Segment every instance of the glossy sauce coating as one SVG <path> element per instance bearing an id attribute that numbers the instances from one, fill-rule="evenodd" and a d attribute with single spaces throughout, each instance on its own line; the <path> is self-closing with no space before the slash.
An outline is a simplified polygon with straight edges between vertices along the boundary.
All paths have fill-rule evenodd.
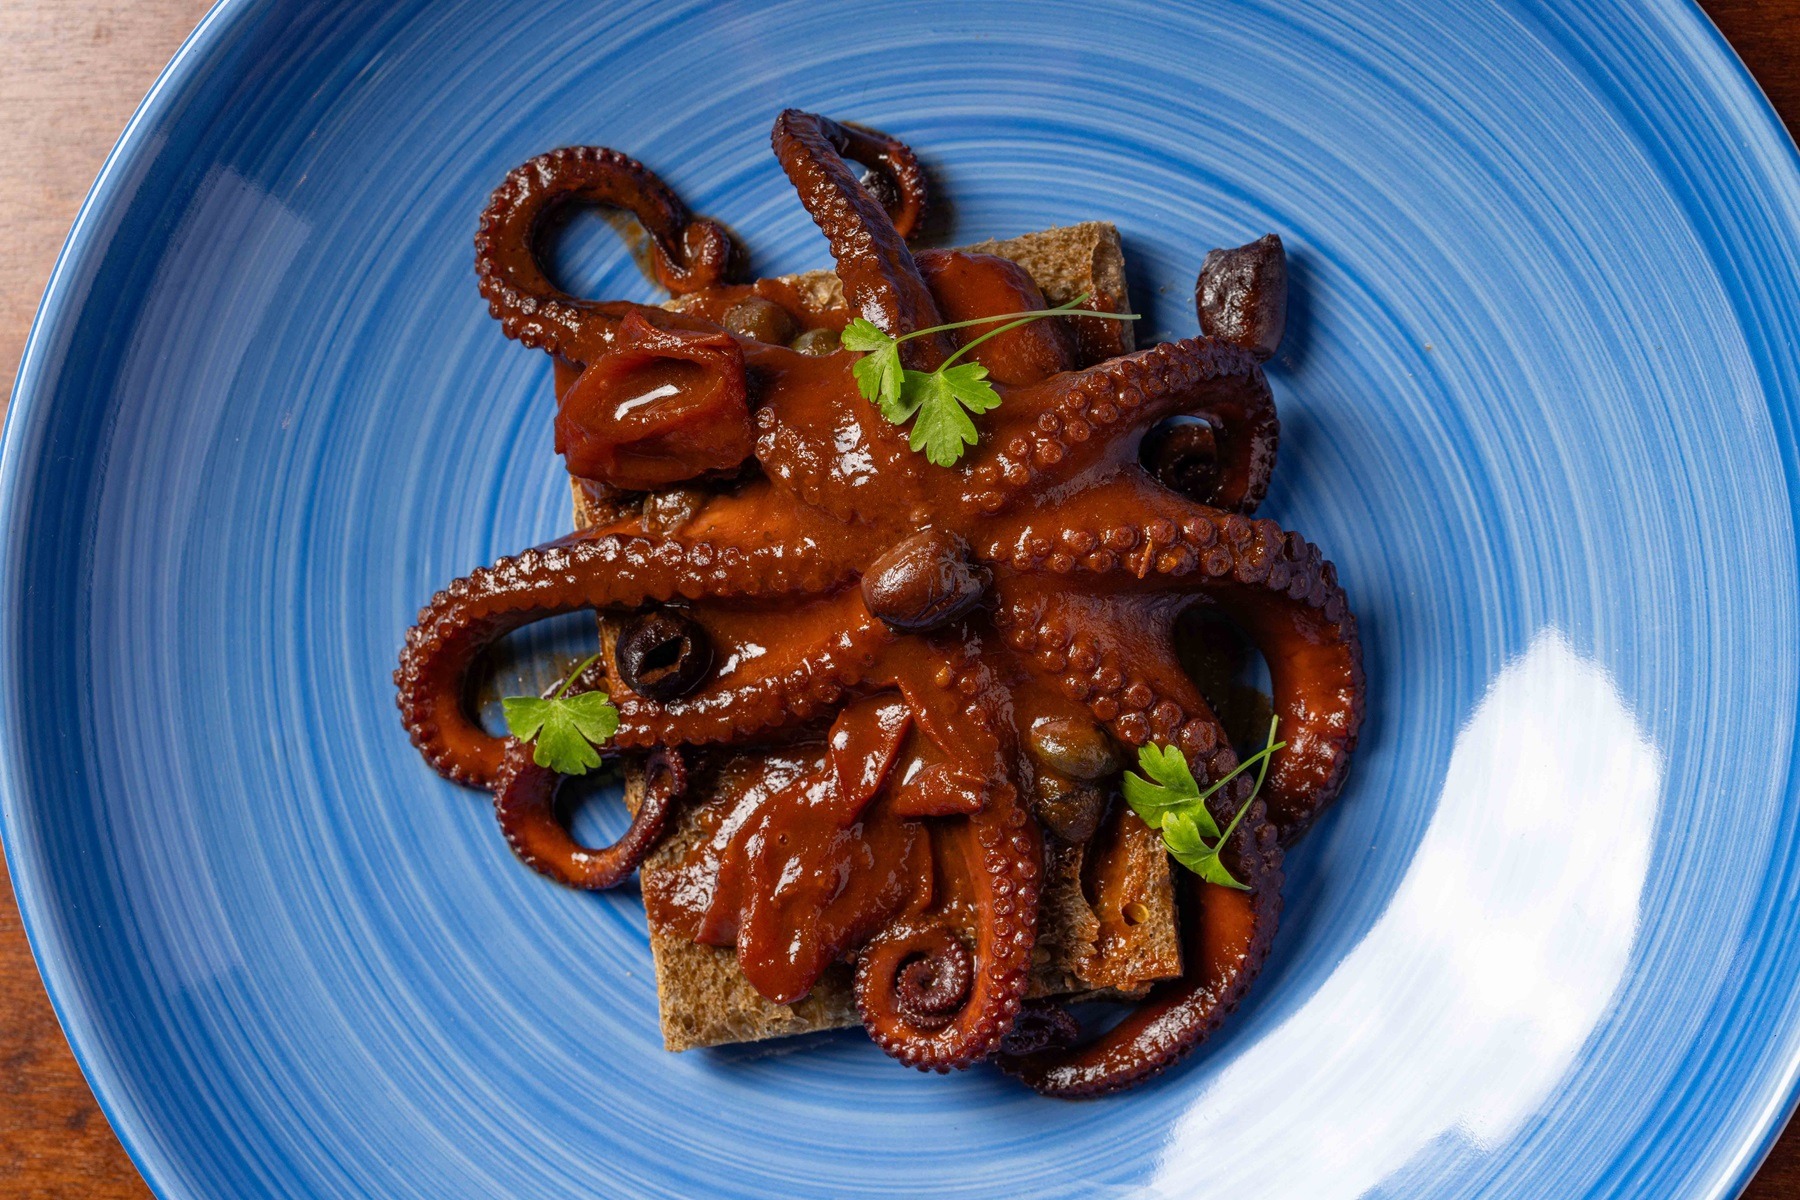
<path id="1" fill-rule="evenodd" d="M 744 975 L 770 1000 L 787 1004 L 806 995 L 824 969 L 898 915 L 958 905 L 961 878 L 955 870 L 934 870 L 931 834 L 921 818 L 967 812 L 982 801 L 980 781 L 967 778 L 915 731 L 908 705 L 894 694 L 874 695 L 845 707 L 822 744 L 733 761 L 720 771 L 700 823 L 705 832 L 676 869 L 645 895 L 650 918 L 659 929 L 708 944 L 736 948 Z"/>

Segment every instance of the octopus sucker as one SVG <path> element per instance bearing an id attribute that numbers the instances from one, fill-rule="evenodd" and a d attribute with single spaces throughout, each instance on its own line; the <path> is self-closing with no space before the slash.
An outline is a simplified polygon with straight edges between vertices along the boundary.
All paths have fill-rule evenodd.
<path id="1" fill-rule="evenodd" d="M 1255 513 L 1275 465 L 1280 421 L 1263 367 L 1285 327 L 1285 262 L 1278 238 L 1208 258 L 1196 294 L 1202 335 L 1133 350 L 1097 316 L 1062 316 L 1021 263 L 987 253 L 914 249 L 930 191 L 916 155 L 888 134 L 787 109 L 770 134 L 774 153 L 837 263 L 831 300 L 788 278 L 733 285 L 734 245 L 721 224 L 695 215 L 645 166 L 614 150 L 571 146 L 509 173 L 483 215 L 475 246 L 478 285 L 507 336 L 555 356 L 557 446 L 582 496 L 588 529 L 473 571 L 434 596 L 407 636 L 395 677 L 404 726 L 428 762 L 451 780 L 492 791 L 502 832 L 523 862 L 571 888 L 615 887 L 642 864 L 653 935 L 734 963 L 746 984 L 775 1005 L 800 1004 L 826 979 L 852 974 L 856 1014 L 885 1053 L 920 1070 L 949 1072 L 991 1060 L 1047 1096 L 1098 1096 L 1151 1078 L 1213 1034 L 1255 981 L 1278 926 L 1283 851 L 1341 791 L 1364 711 L 1358 629 L 1334 567 L 1310 541 Z M 1120 799 L 1121 780 L 1145 747 L 1176 748 L 1221 830 L 1242 818 L 1217 855 L 1245 889 L 1207 882 L 1180 866 L 1179 978 L 1171 930 L 1154 987 L 1118 1024 L 1083 1039 L 1072 1014 L 1031 990 L 1047 878 L 1102 879 L 1066 855 L 1169 865 L 1162 837 Z M 469 706 L 471 669 L 492 642 L 535 620 L 586 609 L 602 618 L 602 656 L 557 696 L 605 688 L 618 721 L 602 752 L 642 772 L 629 829 L 610 847 L 579 845 L 556 809 L 561 778 L 526 743 L 483 730 Z M 871 401 L 838 332 L 858 316 L 895 339 L 906 371 L 929 374 L 955 358 L 978 366 L 998 405 L 972 407 L 977 442 L 949 467 L 914 450 L 903 420 Z M 668 308 L 567 296 L 543 272 L 540 242 L 551 214 L 567 204 L 605 204 L 633 213 L 648 237 L 651 272 L 678 299 Z M 1201 607 L 1234 626 L 1267 660 L 1281 739 L 1261 786 L 1176 651 L 1176 620 Z M 1093 921 L 1123 926 L 1135 918 L 1116 872 Z M 1164 875 L 1159 926 L 1172 930 Z"/>
<path id="2" fill-rule="evenodd" d="M 995 495 L 1009 508 L 1017 497 L 1036 496 L 1057 485 L 1105 478 L 1138 458 L 1144 437 L 1162 421 L 1183 417 L 1204 419 L 1217 434 L 1216 466 L 1199 498 L 1211 508 L 1249 512 L 1263 499 L 1274 466 L 1279 427 L 1267 382 L 1251 354 L 1227 343 L 1197 337 L 1153 346 L 1079 370 L 1060 373 L 1033 385 L 1004 391 L 1005 401 L 992 415 L 993 434 L 970 454 L 965 477 L 975 484 L 965 494 L 965 502 L 981 510 L 983 496 Z"/>

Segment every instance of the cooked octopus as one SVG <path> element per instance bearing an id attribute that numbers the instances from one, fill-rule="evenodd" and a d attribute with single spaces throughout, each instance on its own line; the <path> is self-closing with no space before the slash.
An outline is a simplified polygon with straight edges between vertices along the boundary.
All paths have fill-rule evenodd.
<path id="1" fill-rule="evenodd" d="M 559 358 L 558 450 L 596 498 L 625 499 L 594 527 L 478 569 L 435 595 L 408 636 L 395 678 L 406 729 L 428 762 L 450 780 L 493 791 L 502 829 L 525 862 L 572 887 L 608 888 L 627 876 L 664 833 L 693 756 L 733 751 L 731 821 L 706 842 L 700 897 L 661 914 L 693 939 L 735 948 L 747 978 L 772 1001 L 802 998 L 831 963 L 852 961 L 861 1020 L 884 1051 L 916 1068 L 946 1070 L 990 1059 L 1046 1095 L 1091 1096 L 1139 1083 L 1194 1049 L 1240 1001 L 1266 959 L 1280 908 L 1283 851 L 1339 793 L 1358 734 L 1364 689 L 1357 628 L 1332 564 L 1301 536 L 1255 516 L 1275 461 L 1279 421 L 1261 364 L 1280 340 L 1287 282 L 1278 239 L 1209 259 L 1196 292 L 1204 334 L 1115 355 L 1062 316 L 1027 323 L 975 348 L 1003 402 L 982 416 L 979 443 L 952 468 L 931 465 L 858 391 L 851 354 L 753 289 L 729 283 L 735 246 L 723 226 L 696 217 L 644 166 L 612 150 L 576 148 L 549 153 L 514 170 L 495 193 L 476 238 L 479 286 L 507 335 Z M 1089 837 L 1127 751 L 1151 743 L 1179 748 L 1201 785 L 1227 778 L 1241 761 L 1212 707 L 1176 659 L 1175 618 L 1198 605 L 1237 625 L 1265 658 L 1285 745 L 1222 855 L 1247 891 L 1182 876 L 1183 975 L 1161 984 L 1117 1025 L 1085 1037 L 1067 1010 L 1026 997 L 1046 839 Z M 993 256 L 909 247 L 927 208 L 926 179 L 910 149 L 883 135 L 789 109 L 774 123 L 773 151 L 830 246 L 848 311 L 896 337 L 955 320 L 1047 307 L 1023 269 Z M 485 731 L 468 705 L 470 667 L 494 640 L 532 621 L 589 609 L 625 622 L 611 656 L 583 686 L 607 680 L 621 720 L 607 753 L 652 756 L 650 793 L 616 846 L 584 848 L 557 822 L 556 779 L 517 742 Z M 643 223 L 656 279 L 690 301 L 682 311 L 564 294 L 539 265 L 546 219 L 571 202 L 621 206 Z M 979 326 L 906 340 L 905 366 L 927 372 L 982 330 Z M 1252 795 L 1243 774 L 1208 801 L 1222 826 Z"/>

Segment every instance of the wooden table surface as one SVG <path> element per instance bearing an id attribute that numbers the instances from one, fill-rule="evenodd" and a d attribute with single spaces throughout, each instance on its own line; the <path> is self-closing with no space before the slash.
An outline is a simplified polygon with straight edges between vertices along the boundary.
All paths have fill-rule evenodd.
<path id="1" fill-rule="evenodd" d="M 0 0 L 0 377 L 10 382 L 48 273 L 77 207 L 136 102 L 208 6 L 204 0 Z M 105 1200 L 149 1195 L 97 1108 L 56 1023 L 23 935 L 9 882 L 0 883 L 0 1198 Z M 1792 129 L 1800 134 L 1800 0 L 1702 0 Z M 1799 1123 L 1785 1135 L 1746 1194 L 1750 1200 L 1800 1200 L 1800 1128 Z"/>

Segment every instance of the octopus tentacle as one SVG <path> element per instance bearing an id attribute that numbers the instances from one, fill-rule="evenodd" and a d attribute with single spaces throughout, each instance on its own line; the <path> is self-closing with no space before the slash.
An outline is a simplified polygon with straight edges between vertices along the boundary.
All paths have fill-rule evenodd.
<path id="1" fill-rule="evenodd" d="M 628 608 L 681 596 L 766 597 L 822 591 L 842 582 L 846 573 L 819 555 L 788 552 L 779 547 L 751 549 L 611 534 L 582 540 L 564 540 L 505 559 L 452 583 L 432 599 L 408 633 L 395 678 L 403 721 L 414 744 L 437 771 L 455 782 L 490 788 L 501 767 L 506 741 L 483 730 L 465 707 L 465 677 L 479 651 L 511 631 L 549 616 L 592 608 Z"/>
<path id="2" fill-rule="evenodd" d="M 877 183 L 868 176 L 861 183 L 880 200 L 897 234 L 909 241 L 922 230 L 929 204 L 929 188 L 926 175 L 916 155 L 908 145 L 878 130 L 819 117 L 820 130 L 840 155 L 879 174 Z"/>
<path id="3" fill-rule="evenodd" d="M 1117 741 L 1133 747 L 1152 742 L 1176 745 L 1188 756 L 1198 778 L 1217 781 L 1235 769 L 1239 761 L 1219 720 L 1175 657 L 1169 633 L 1180 604 L 1113 599 L 1101 600 L 1040 594 L 1013 581 L 1004 587 L 996 622 L 1028 671 L 1058 688 L 1067 698 L 1085 705 Z M 1225 789 L 1234 796 L 1249 789 L 1247 778 Z"/>
<path id="4" fill-rule="evenodd" d="M 1187 498 L 1222 510 L 1253 513 L 1265 497 L 1276 459 L 1279 442 L 1279 420 L 1271 391 L 1266 384 L 1260 388 L 1214 389 L 1200 407 L 1182 415 L 1199 417 L 1211 426 L 1215 444 L 1216 464 L 1210 486 L 1187 494 Z"/>
<path id="5" fill-rule="evenodd" d="M 673 294 L 688 293 L 726 281 L 734 255 L 730 234 L 717 222 L 692 216 L 679 197 L 643 165 L 618 151 L 580 145 L 545 153 L 512 170 L 494 194 L 481 218 L 475 242 L 479 288 L 508 337 L 585 364 L 604 351 L 619 320 L 633 311 L 662 326 L 686 324 L 663 310 L 627 302 L 597 302 L 576 298 L 558 288 L 542 269 L 536 242 L 548 216 L 569 203 L 603 204 L 631 211 L 649 236 L 652 264 L 659 283 Z"/>
<path id="6" fill-rule="evenodd" d="M 563 776 L 534 762 L 531 745 L 512 739 L 509 743 L 495 787 L 495 811 L 501 829 L 518 858 L 535 870 L 568 887 L 587 890 L 610 889 L 627 879 L 662 837 L 675 802 L 686 788 L 686 774 L 678 750 L 653 752 L 645 769 L 645 795 L 624 835 L 606 848 L 590 848 L 576 841 L 556 814 L 555 801 Z"/>
<path id="7" fill-rule="evenodd" d="M 1223 455 L 1212 502 L 1220 508 L 1252 510 L 1264 496 L 1274 461 L 1278 427 L 1272 397 L 1259 365 L 1246 350 L 1202 337 L 1166 343 L 1106 361 L 1082 371 L 1063 373 L 1035 386 L 1004 390 L 1002 406 L 983 416 L 988 423 L 980 443 L 965 460 L 963 504 L 975 513 L 996 514 L 1016 499 L 1056 485 L 1134 464 L 1141 438 L 1160 421 L 1178 415 L 1210 416 L 1217 422 Z"/>
<path id="8" fill-rule="evenodd" d="M 1274 355 L 1283 337 L 1287 314 L 1288 276 L 1284 247 L 1279 236 L 1271 233 L 1241 247 L 1210 250 L 1196 280 L 1195 303 L 1201 329 L 1208 335 L 1240 345 L 1264 362 Z"/>
<path id="9" fill-rule="evenodd" d="M 853 177 L 838 148 L 848 135 L 843 127 L 825 117 L 789 108 L 777 117 L 771 138 L 774 151 L 809 214 L 827 238 L 850 309 L 895 337 L 941 323 L 935 302 L 901 236 L 884 207 Z M 933 370 L 949 352 L 949 341 L 940 334 L 909 340 L 901 351 L 910 368 Z"/>
<path id="10" fill-rule="evenodd" d="M 840 703 L 848 690 L 864 680 L 894 636 L 887 626 L 868 612 L 855 588 L 824 600 L 787 608 L 794 635 L 754 658 L 741 647 L 761 636 L 755 627 L 740 631 L 741 615 L 713 611 L 703 602 L 686 611 L 710 632 L 724 664 L 711 682 L 677 700 L 654 704 L 620 685 L 613 696 L 621 717 L 614 740 L 620 746 L 691 745 L 742 742 L 781 728 L 802 725 Z M 757 613 L 765 629 L 767 614 Z"/>
<path id="11" fill-rule="evenodd" d="M 1246 994 L 1268 954 L 1280 911 L 1280 837 L 1261 798 L 1251 802 L 1226 857 L 1249 893 L 1209 884 L 1184 871 L 1183 977 L 1160 986 L 1116 1027 L 1082 1046 L 1041 1048 L 1004 1057 L 1001 1065 L 1044 1094 L 1065 1097 L 1093 1096 L 1128 1087 L 1165 1069 L 1210 1035 Z M 1031 595 L 1019 580 L 998 620 L 1030 670 L 1057 680 L 1067 695 L 1085 703 L 1119 740 L 1138 746 L 1149 740 L 1181 746 L 1202 788 L 1227 776 L 1239 763 L 1216 717 L 1174 658 L 1167 630 L 1178 605 L 1160 597 L 1082 598 L 1064 595 Z M 1216 821 L 1224 828 L 1250 796 L 1251 781 L 1242 775 L 1208 799 Z"/>
<path id="12" fill-rule="evenodd" d="M 882 952 L 891 954 L 902 944 L 915 955 L 893 972 L 894 1006 L 921 1029 L 934 1030 L 946 1027 L 966 1002 L 974 980 L 974 962 L 965 942 L 944 925 L 921 925 L 914 934 L 891 929 Z"/>
<path id="13" fill-rule="evenodd" d="M 1097 520 L 1093 526 L 1041 530 L 1028 520 L 1001 527 L 979 552 L 1019 573 L 1087 577 L 1092 588 L 1137 594 L 1187 592 L 1203 596 L 1246 632 L 1266 660 L 1286 748 L 1274 756 L 1264 796 L 1284 844 L 1291 844 L 1340 792 L 1362 722 L 1365 687 L 1359 633 L 1333 566 L 1316 547 L 1272 522 L 1191 505 L 1139 475 L 1092 490 L 1089 512 L 1131 514 L 1130 520 Z M 1156 722 L 1153 690 L 1129 691 L 1123 682 L 1116 694 L 1123 711 L 1140 711 L 1148 723 Z"/>
<path id="14" fill-rule="evenodd" d="M 1012 784 L 1001 785 L 981 812 L 947 821 L 933 845 L 938 861 L 958 863 L 973 894 L 964 898 L 975 916 L 966 930 L 950 911 L 895 921 L 866 944 L 857 965 L 855 993 L 859 1012 L 871 1037 L 890 1055 L 915 1068 L 942 1072 L 965 1067 L 990 1055 L 1014 1025 L 1029 981 L 1032 948 L 1035 942 L 1041 853 L 1040 835 Z M 954 971 L 957 952 L 948 947 L 952 939 L 975 963 L 959 1007 L 952 1014 L 949 1003 L 923 1008 L 907 1003 L 906 975 L 922 960 L 931 974 Z"/>
<path id="15" fill-rule="evenodd" d="M 1282 859 L 1278 836 L 1259 799 L 1252 803 L 1223 858 L 1247 892 L 1208 883 L 1185 871 L 1181 923 L 1184 971 L 1180 978 L 1156 985 L 1148 996 L 1117 1025 L 1084 1045 L 1001 1058 L 1000 1065 L 1042 1094 L 1064 1098 L 1092 1097 L 1121 1090 L 1154 1076 L 1184 1057 L 1216 1030 L 1245 997 L 1267 958 L 1281 909 Z M 1213 813 L 1222 824 L 1234 815 L 1214 798 Z"/>

